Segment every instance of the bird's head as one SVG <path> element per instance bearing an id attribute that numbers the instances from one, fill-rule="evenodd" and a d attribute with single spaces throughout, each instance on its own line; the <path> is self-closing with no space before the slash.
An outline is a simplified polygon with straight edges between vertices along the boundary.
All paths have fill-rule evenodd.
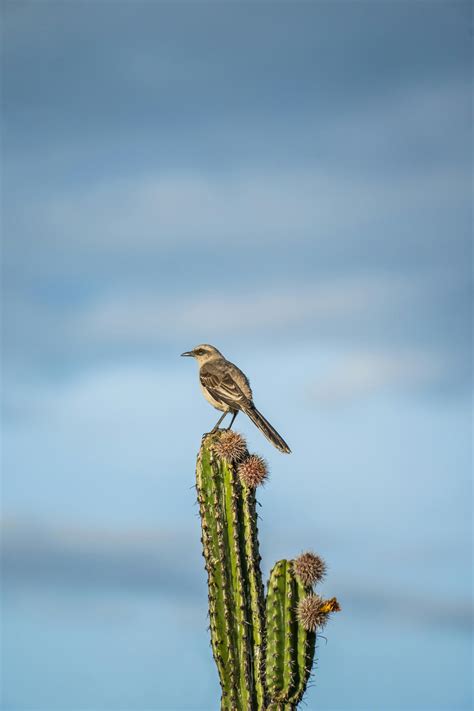
<path id="1" fill-rule="evenodd" d="M 194 348 L 190 351 L 182 353 L 181 356 L 194 357 L 198 362 L 201 365 L 216 357 L 222 357 L 222 354 L 214 346 L 207 344 L 200 344 Z"/>

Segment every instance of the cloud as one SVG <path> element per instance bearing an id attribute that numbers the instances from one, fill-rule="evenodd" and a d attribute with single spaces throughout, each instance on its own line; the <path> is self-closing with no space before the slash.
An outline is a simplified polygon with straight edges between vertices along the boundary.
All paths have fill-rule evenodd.
<path id="1" fill-rule="evenodd" d="M 215 37 L 225 60 L 217 65 L 197 37 L 209 31 L 200 11 L 197 25 L 184 27 L 172 10 L 163 8 L 163 21 L 188 39 L 179 49 L 146 33 L 138 47 L 130 38 L 128 11 L 112 20 L 125 37 L 118 57 L 98 46 L 87 94 L 70 90 L 89 75 L 74 53 L 85 41 L 109 31 L 109 12 L 97 12 L 97 25 L 79 11 L 55 14 L 56 44 L 50 47 L 36 32 L 35 11 L 29 7 L 11 13 L 7 59 L 20 80 L 8 84 L 10 120 L 4 206 L 4 345 L 6 368 L 35 375 L 62 374 L 124 358 L 151 358 L 184 341 L 294 341 L 369 352 L 394 348 L 393 360 L 404 361 L 403 352 L 419 353 L 435 379 L 448 389 L 468 380 L 470 297 L 470 202 L 467 152 L 469 95 L 461 44 L 441 61 L 437 40 L 441 17 L 415 13 L 431 52 L 428 65 L 412 23 L 410 51 L 404 25 L 404 53 L 395 38 L 369 34 L 363 28 L 391 26 L 388 17 L 405 15 L 401 8 L 380 11 L 376 18 L 360 9 L 365 23 L 344 23 L 327 7 L 317 40 L 303 17 L 314 12 L 309 6 L 299 13 L 257 11 L 249 31 L 246 12 L 230 7 L 214 21 L 226 31 Z M 301 30 L 295 51 L 277 58 L 280 72 L 264 63 L 262 37 L 274 48 L 287 38 L 288 21 Z M 251 85 L 231 81 L 228 76 L 241 77 L 242 65 L 228 49 L 237 39 L 226 22 L 230 12 L 248 42 L 244 68 L 255 77 Z M 323 23 L 332 29 L 361 72 L 347 82 L 347 55 L 334 53 Z M 71 70 L 45 81 L 59 51 Z M 392 382 L 413 382 L 416 366 L 406 364 Z M 308 99 L 281 105 L 282 86 Z M 329 74 L 315 59 L 320 52 L 330 54 Z M 200 97 L 192 113 L 179 110 L 192 96 Z M 94 108 L 85 133 L 82 119 L 91 104 Z M 114 158 L 101 153 L 110 135 Z M 369 50 L 381 60 L 365 66 Z M 364 380 L 360 363 L 351 382 Z M 38 122 L 30 127 L 22 118 L 33 114 Z M 136 115 L 139 96 L 148 109 Z M 460 27 L 448 11 L 451 32 Z M 345 91 L 335 96 L 334 78 Z M 381 65 L 391 81 L 380 81 Z M 38 61 L 20 62 L 28 52 Z M 240 111 L 230 110 L 236 94 Z M 440 61 L 447 71 L 433 72 Z M 34 146 L 42 160 L 31 159 Z M 106 95 L 100 81 L 108 77 Z"/>
<path id="2" fill-rule="evenodd" d="M 432 261 L 448 251 L 448 236 L 435 219 L 446 220 L 445 211 L 467 208 L 469 184 L 466 172 L 445 168 L 437 173 L 387 176 L 382 183 L 377 176 L 348 175 L 327 166 L 306 171 L 293 171 L 276 174 L 249 172 L 243 175 L 225 177 L 190 173 L 144 175 L 105 181 L 31 200 L 26 211 L 20 210 L 20 204 L 12 204 L 6 213 L 7 233 L 14 241 L 8 241 L 7 259 L 18 267 L 26 260 L 26 267 L 34 254 L 44 274 L 55 274 L 57 266 L 66 266 L 73 276 L 78 267 L 84 270 L 92 254 L 101 262 L 106 254 L 114 265 L 127 255 L 132 263 L 160 255 L 162 259 L 177 253 L 185 264 L 196 250 L 198 263 L 215 248 L 230 252 L 238 274 L 255 253 L 263 256 L 266 250 L 311 246 L 323 262 L 336 257 L 340 268 L 351 264 L 358 253 L 381 259 L 389 248 L 384 242 L 384 236 L 373 232 L 382 228 L 391 235 L 402 211 L 404 220 L 425 226 L 415 237 L 412 227 L 396 230 L 400 250 Z M 451 250 L 463 246 L 462 234 L 449 234 Z M 25 255 L 21 245 L 31 241 L 32 255 Z M 32 238 L 32 229 L 41 240 L 37 244 Z M 53 253 L 58 264 L 49 261 Z M 183 248 L 191 249 L 189 257 Z"/>
<path id="3" fill-rule="evenodd" d="M 338 596 L 343 610 L 350 614 L 363 614 L 377 617 L 392 618 L 413 625 L 432 625 L 440 629 L 448 627 L 469 635 L 474 618 L 474 611 L 472 605 L 468 599 L 459 599 L 425 596 L 419 593 L 415 594 L 372 587 L 368 589 L 355 580 L 348 584 L 335 582 L 335 588 L 339 589 Z"/>
<path id="4" fill-rule="evenodd" d="M 440 355 L 432 352 L 414 351 L 400 349 L 388 351 L 354 351 L 336 361 L 322 377 L 318 385 L 310 387 L 311 397 L 325 405 L 330 404 L 342 404 L 359 398 L 389 390 L 400 393 L 408 390 L 417 392 L 430 391 L 442 382 L 450 379 L 449 361 Z"/>
<path id="5" fill-rule="evenodd" d="M 243 168 L 217 172 L 210 166 L 112 170 L 88 180 L 54 185 L 7 181 L 9 199 L 5 201 L 4 296 L 4 336 L 6 360 L 36 371 L 73 369 L 110 355 L 145 354 L 148 348 L 162 348 L 183 338 L 194 340 L 231 338 L 316 337 L 323 346 L 339 342 L 360 348 L 400 343 L 406 349 L 429 348 L 441 359 L 450 350 L 453 361 L 465 363 L 458 371 L 466 372 L 470 287 L 470 196 L 464 153 L 465 85 L 459 79 L 413 87 L 401 86 L 390 96 L 318 125 L 320 156 L 282 163 L 277 169 L 266 160 L 248 160 Z"/>
<path id="6" fill-rule="evenodd" d="M 95 530 L 70 527 L 62 528 L 40 524 L 7 521 L 2 524 L 2 569 L 6 586 L 54 586 L 125 590 L 153 591 L 175 596 L 193 596 L 203 574 L 200 570 L 201 559 L 198 542 L 191 540 L 180 531 L 164 530 L 131 530 L 127 531 Z"/>
<path id="7" fill-rule="evenodd" d="M 154 360 L 174 350 L 180 351 L 202 341 L 213 342 L 224 349 L 245 342 L 272 344 L 297 349 L 301 343 L 341 352 L 341 372 L 330 373 L 324 390 L 317 397 L 338 399 L 344 393 L 383 388 L 388 384 L 419 393 L 434 389 L 464 387 L 469 380 L 469 346 L 462 306 L 454 321 L 449 314 L 463 294 L 449 269 L 437 271 L 415 279 L 395 273 L 326 278 L 313 282 L 295 284 L 283 281 L 278 284 L 264 283 L 250 289 L 224 289 L 218 284 L 211 290 L 190 291 L 179 295 L 163 294 L 152 289 L 124 290 L 73 308 L 58 308 L 25 302 L 10 305 L 5 321 L 8 337 L 5 349 L 6 363 L 13 373 L 26 369 L 63 368 L 65 364 L 75 370 L 103 362 L 136 359 Z"/>
<path id="8" fill-rule="evenodd" d="M 160 594 L 173 598 L 196 598 L 205 587 L 205 573 L 202 566 L 199 539 L 190 540 L 177 531 L 87 529 L 71 526 L 66 528 L 14 521 L 4 521 L 1 527 L 2 551 L 2 566 L 5 592 L 38 589 L 46 586 L 56 591 L 63 589 L 107 591 L 111 598 L 123 591 Z M 337 580 L 332 583 L 346 612 L 380 615 L 438 627 L 451 626 L 465 631 L 472 620 L 472 607 L 467 601 L 446 599 L 439 597 L 406 596 L 383 587 L 365 587 L 354 581 Z"/>
<path id="9" fill-rule="evenodd" d="M 224 262 L 219 256 L 232 250 L 234 280 L 243 281 L 248 270 L 254 277 L 261 268 L 279 272 L 285 263 L 295 271 L 303 270 L 309 261 L 314 271 L 391 267 L 420 268 L 449 263 L 458 267 L 469 249 L 470 168 L 466 148 L 469 138 L 469 85 L 458 78 L 398 88 L 392 94 L 330 117 L 309 118 L 299 114 L 272 137 L 271 145 L 276 147 L 303 136 L 314 152 L 294 150 L 275 164 L 271 156 L 252 152 L 242 165 L 215 168 L 210 161 L 178 161 L 149 167 L 145 160 L 104 171 L 97 170 L 89 179 L 56 180 L 51 184 L 23 172 L 17 177 L 13 166 L 6 174 L 4 190 L 5 263 L 15 275 L 17 285 L 24 289 L 33 279 L 82 280 L 82 288 L 116 288 L 125 280 L 168 283 L 167 274 L 184 274 L 194 282 L 192 265 L 222 271 Z M 259 136 L 259 120 L 252 124 L 256 144 L 267 144 Z M 267 136 L 270 127 L 263 123 L 260 130 Z M 231 127 L 222 127 L 225 136 Z"/>
<path id="10" fill-rule="evenodd" d="M 351 114 L 339 115 L 321 129 L 326 146 L 339 146 L 341 150 L 332 158 L 338 166 L 342 163 L 351 171 L 362 171 L 361 177 L 384 169 L 393 179 L 408 171 L 413 179 L 439 175 L 447 169 L 460 171 L 460 175 L 464 175 L 465 187 L 470 169 L 468 156 L 465 151 L 470 125 L 470 98 L 469 84 L 463 77 L 449 80 L 433 79 L 410 86 L 405 85 L 393 87 L 381 102 L 379 97 L 373 97 L 363 106 L 355 106 Z M 364 163 L 354 164 L 354 160 L 362 158 Z M 323 152 L 323 161 L 329 157 Z"/>
<path id="11" fill-rule="evenodd" d="M 266 337 L 279 332 L 280 337 L 300 329 L 318 330 L 322 328 L 336 333 L 353 321 L 369 322 L 380 318 L 388 308 L 400 309 L 409 305 L 417 286 L 407 281 L 394 277 L 385 279 L 369 277 L 327 280 L 319 284 L 297 285 L 284 284 L 256 289 L 250 292 L 238 293 L 215 291 L 192 298 L 187 295 L 167 303 L 151 294 L 129 295 L 122 299 L 107 300 L 85 313 L 78 323 L 78 330 L 86 341 L 107 340 L 134 343 L 173 342 L 187 337 L 198 338 L 200 334 L 212 332 L 225 337 L 232 335 L 236 337 L 259 333 Z"/>
<path id="12" fill-rule="evenodd" d="M 28 156 L 57 159 L 72 151 L 83 165 L 106 153 L 111 162 L 137 156 L 157 162 L 207 155 L 207 161 L 221 162 L 259 152 L 286 154 L 297 148 L 304 157 L 314 146 L 306 131 L 286 130 L 295 116 L 305 116 L 315 124 L 347 113 L 350 107 L 367 105 L 373 96 L 383 99 L 397 88 L 464 76 L 469 82 L 470 60 L 469 18 L 461 5 L 409 6 L 385 3 L 374 8 L 369 2 L 347 6 L 343 18 L 337 7 L 307 4 L 295 7 L 228 4 L 217 8 L 190 6 L 186 23 L 171 3 L 145 5 L 139 15 L 124 6 L 119 13 L 111 13 L 107 6 L 50 8 L 27 3 L 5 14 L 5 103 L 10 118 L 9 135 L 24 158 Z M 259 124 L 259 140 L 249 142 L 249 127 Z M 287 134 L 287 141 L 267 140 L 275 137 L 274 126 Z M 36 160 L 30 161 L 30 172 L 37 170 Z M 29 127 L 28 140 L 21 140 Z"/>

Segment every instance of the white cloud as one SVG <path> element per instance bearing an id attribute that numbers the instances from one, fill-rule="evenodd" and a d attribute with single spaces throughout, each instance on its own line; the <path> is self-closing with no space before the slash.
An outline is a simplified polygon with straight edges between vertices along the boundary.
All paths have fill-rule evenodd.
<path id="1" fill-rule="evenodd" d="M 399 277 L 364 276 L 357 278 L 337 278 L 313 284 L 263 286 L 250 292 L 234 292 L 225 288 L 207 293 L 166 300 L 153 293 L 133 294 L 105 300 L 84 312 L 77 322 L 77 336 L 91 342 L 113 343 L 120 342 L 150 344 L 174 342 L 178 339 L 200 339 L 205 334 L 220 336 L 238 335 L 288 333 L 306 326 L 309 332 L 323 328 L 341 336 L 345 327 L 349 328 L 351 323 L 369 323 L 380 318 L 387 310 L 402 308 L 409 305 L 420 286 Z"/>
<path id="2" fill-rule="evenodd" d="M 33 205 L 23 218 L 25 231 L 31 231 L 33 224 L 42 231 L 44 241 L 60 253 L 70 250 L 79 253 L 113 248 L 118 253 L 133 251 L 134 255 L 174 252 L 186 245 L 224 249 L 244 249 L 259 245 L 310 243 L 328 249 L 327 240 L 337 239 L 348 245 L 355 234 L 361 245 L 368 239 L 364 232 L 373 222 L 383 218 L 390 222 L 399 220 L 401 205 L 405 216 L 415 210 L 458 205 L 466 192 L 466 177 L 450 171 L 435 175 L 397 176 L 382 182 L 375 178 L 347 175 L 322 169 L 308 173 L 302 172 L 280 175 L 257 173 L 223 178 L 193 174 L 145 175 L 134 179 L 110 180 L 103 184 L 87 186 L 81 193 L 55 195 L 48 201 Z"/>
<path id="3" fill-rule="evenodd" d="M 204 598 L 205 575 L 202 569 L 199 537 L 186 535 L 180 530 L 121 528 L 82 528 L 78 526 L 47 525 L 43 520 L 34 522 L 23 519 L 9 519 L 0 523 L 5 584 L 15 586 L 15 593 L 30 590 L 38 591 L 45 585 L 59 592 L 65 587 L 71 587 L 80 593 L 85 589 L 107 589 L 109 603 L 124 590 L 151 591 L 173 597 Z M 425 594 L 420 589 L 416 596 L 408 598 L 400 586 L 390 586 L 386 577 L 379 578 L 378 583 L 362 587 L 358 579 L 352 579 L 346 564 L 346 574 L 332 581 L 332 586 L 350 609 L 369 609 L 385 615 L 391 614 L 401 619 L 406 618 L 409 608 L 415 620 L 427 624 L 450 624 L 465 630 L 472 620 L 472 608 L 467 597 L 456 594 L 456 604 L 446 603 L 442 596 Z M 416 552 L 415 557 L 411 556 L 412 550 L 403 550 L 405 565 L 408 556 L 409 566 L 418 566 L 421 559 L 425 564 L 427 556 L 438 554 L 439 548 L 432 545 Z M 397 562 L 390 551 L 382 547 L 385 562 L 390 566 Z M 373 563 L 371 555 L 366 550 L 361 561 Z"/>
<path id="4" fill-rule="evenodd" d="M 438 143 L 454 125 L 462 130 L 459 107 L 466 90 L 460 82 L 402 92 L 363 111 L 357 110 L 324 127 L 318 124 L 319 140 L 329 148 L 320 161 L 276 170 L 249 162 L 246 172 L 205 173 L 191 170 L 115 175 L 59 193 L 47 191 L 38 199 L 11 206 L 10 223 L 7 218 L 5 261 L 13 276 L 5 289 L 5 348 L 8 361 L 24 366 L 55 367 L 58 362 L 75 365 L 97 357 L 142 352 L 172 343 L 237 338 L 291 338 L 297 335 L 330 348 L 334 343 L 370 348 L 375 341 L 415 348 L 420 342 L 433 350 L 462 350 L 458 332 L 452 337 L 445 323 L 451 312 L 454 329 L 465 316 L 460 306 L 466 276 L 459 269 L 466 246 L 467 208 L 466 179 L 458 160 L 442 166 L 423 160 L 405 170 L 363 171 L 351 160 L 346 167 L 340 162 L 351 146 L 357 155 L 403 149 L 429 134 L 430 152 L 436 159 Z M 450 289 L 455 274 L 459 291 Z M 364 380 L 360 371 L 352 380 Z"/>
<path id="5" fill-rule="evenodd" d="M 8 519 L 0 524 L 2 543 L 3 564 L 6 580 L 11 583 L 63 585 L 111 586 L 117 591 L 123 588 L 153 588 L 174 594 L 194 594 L 195 587 L 200 582 L 199 555 L 199 539 L 190 539 L 189 531 L 158 528 L 150 529 L 134 529 L 88 528 L 77 526 L 46 525 L 44 521 L 34 521 L 22 519 Z"/>
<path id="6" fill-rule="evenodd" d="M 204 340 L 225 348 L 243 342 L 287 345 L 296 348 L 306 342 L 321 351 L 349 352 L 350 360 L 343 359 L 326 377 L 324 388 L 315 393 L 315 397 L 337 401 L 390 386 L 426 386 L 448 383 L 464 376 L 454 363 L 461 365 L 463 354 L 431 340 L 429 318 L 440 299 L 439 284 L 443 283 L 443 294 L 449 293 L 454 283 L 450 270 L 434 272 L 416 279 L 394 273 L 339 277 L 298 284 L 264 282 L 250 291 L 225 288 L 225 284 L 217 284 L 213 290 L 189 291 L 178 296 L 147 289 L 121 289 L 74 310 L 52 311 L 44 306 L 22 302 L 9 313 L 13 338 L 9 340 L 8 364 L 15 369 L 28 364 L 30 349 L 24 349 L 24 338 L 34 344 L 34 357 L 53 363 L 73 358 L 75 365 L 92 364 L 105 356 L 114 369 L 123 356 L 145 359 L 154 358 L 168 346 L 180 352 Z M 23 399 L 17 397 L 11 413 L 21 412 Z M 421 319 L 426 324 L 428 336 L 418 328 Z M 22 336 L 21 328 L 28 329 Z"/>
<path id="7" fill-rule="evenodd" d="M 433 386 L 447 377 L 448 364 L 445 357 L 429 351 L 419 351 L 403 349 L 393 349 L 389 351 L 369 350 L 351 352 L 337 360 L 316 386 L 310 387 L 310 393 L 312 398 L 325 404 L 340 404 L 390 389 L 401 392 Z"/>
<path id="8" fill-rule="evenodd" d="M 464 136 L 465 141 L 469 141 L 470 85 L 464 81 L 457 80 L 443 83 L 433 82 L 418 85 L 408 88 L 404 87 L 393 89 L 382 102 L 379 96 L 374 96 L 370 103 L 356 109 L 349 115 L 336 116 L 323 130 L 324 137 L 330 145 L 339 145 L 349 152 L 354 149 L 359 150 L 362 145 L 369 155 L 381 157 L 385 155 L 394 156 L 397 151 L 412 159 L 411 170 L 416 174 L 416 150 L 429 148 L 431 158 L 446 160 L 447 156 L 443 154 L 447 144 L 446 139 L 451 138 L 449 145 L 452 151 L 453 145 L 462 146 L 456 142 Z M 428 175 L 425 163 L 419 166 Z M 464 168 L 468 169 L 467 155 Z M 460 158 L 457 153 L 454 158 Z"/>
<path id="9" fill-rule="evenodd" d="M 113 260 L 124 253 L 136 260 L 148 255 L 165 257 L 190 246 L 202 249 L 254 249 L 257 243 L 264 246 L 309 244 L 322 255 L 333 249 L 341 262 L 356 243 L 359 252 L 364 246 L 383 242 L 383 235 L 370 233 L 381 221 L 392 227 L 403 220 L 398 239 L 400 249 L 411 250 L 414 231 L 409 228 L 415 216 L 426 222 L 441 208 L 456 209 L 469 204 L 468 164 L 461 161 L 462 134 L 468 135 L 468 87 L 457 81 L 438 86 L 423 86 L 391 96 L 387 100 L 318 125 L 316 143 L 321 142 L 322 157 L 303 166 L 285 165 L 280 171 L 250 164 L 245 171 L 217 174 L 184 168 L 180 171 L 109 175 L 106 179 L 28 200 L 6 209 L 6 223 L 10 210 L 14 210 L 14 221 L 5 232 L 15 237 L 6 254 L 23 265 L 26 257 L 21 241 L 25 238 L 45 271 L 55 269 L 51 258 L 66 260 L 72 273 L 85 258 L 90 269 L 90 255 L 99 260 L 103 251 Z M 431 222 L 415 239 L 429 243 L 441 239 L 448 245 L 453 235 L 434 234 Z M 387 168 L 373 170 L 373 157 L 379 162 L 387 158 Z M 363 171 L 355 161 L 365 160 Z M 398 165 L 398 156 L 409 162 Z M 307 135 L 309 126 L 299 127 Z M 417 160 L 417 150 L 422 152 L 421 160 Z"/>

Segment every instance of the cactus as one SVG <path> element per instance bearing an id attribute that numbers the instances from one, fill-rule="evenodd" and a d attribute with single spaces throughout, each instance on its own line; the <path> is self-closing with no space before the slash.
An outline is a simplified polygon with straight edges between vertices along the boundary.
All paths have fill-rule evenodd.
<path id="1" fill-rule="evenodd" d="M 312 585 L 324 576 L 324 563 L 315 554 L 307 553 L 292 561 L 279 561 L 272 570 L 265 601 L 260 565 L 255 488 L 267 478 L 267 466 L 262 458 L 249 454 L 244 439 L 235 432 L 219 430 L 204 437 L 197 460 L 196 483 L 201 520 L 203 555 L 208 576 L 209 610 L 211 643 L 222 690 L 221 709 L 228 711 L 262 711 L 266 709 L 294 710 L 304 694 L 313 662 L 317 627 L 324 624 L 330 612 L 339 608 L 335 599 L 326 602 L 312 592 Z"/>

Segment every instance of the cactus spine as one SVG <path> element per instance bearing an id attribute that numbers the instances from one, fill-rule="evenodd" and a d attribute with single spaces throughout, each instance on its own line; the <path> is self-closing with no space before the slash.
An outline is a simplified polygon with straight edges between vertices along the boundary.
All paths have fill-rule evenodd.
<path id="1" fill-rule="evenodd" d="M 219 675 L 222 692 L 221 709 L 227 711 L 293 711 L 302 698 L 311 672 L 315 649 L 316 625 L 324 623 L 329 613 L 339 608 L 335 600 L 324 603 L 319 597 L 310 595 L 313 582 L 324 573 L 324 563 L 312 554 L 303 554 L 296 562 L 284 560 L 278 562 L 271 571 L 266 601 L 260 568 L 255 488 L 266 476 L 266 466 L 261 458 L 248 454 L 244 440 L 234 432 L 218 431 L 204 437 L 197 461 L 196 482 L 201 521 L 203 551 L 208 579 L 211 644 Z M 308 614 L 300 615 L 300 602 L 311 596 L 309 613 L 310 625 L 305 624 Z M 323 567 L 321 575 L 313 573 L 319 565 Z M 313 626 L 313 617 L 318 621 Z"/>

